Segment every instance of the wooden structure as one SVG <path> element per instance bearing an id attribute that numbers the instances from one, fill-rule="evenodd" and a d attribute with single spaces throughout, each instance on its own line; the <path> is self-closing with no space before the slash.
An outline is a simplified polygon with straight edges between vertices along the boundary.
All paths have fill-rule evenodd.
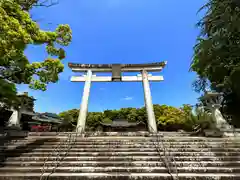
<path id="1" fill-rule="evenodd" d="M 142 131 L 146 131 L 146 127 L 145 123 L 141 122 L 142 121 L 136 122 L 128 122 L 127 120 L 121 119 L 116 119 L 114 120 L 110 123 L 101 123 L 101 124 L 103 128 L 102 128 L 104 132 L 125 132 L 129 131 L 131 132 Z"/>

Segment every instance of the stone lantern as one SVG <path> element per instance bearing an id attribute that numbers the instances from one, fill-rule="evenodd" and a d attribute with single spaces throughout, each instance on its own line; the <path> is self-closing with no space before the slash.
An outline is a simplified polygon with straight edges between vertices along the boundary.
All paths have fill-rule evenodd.
<path id="1" fill-rule="evenodd" d="M 228 123 L 224 118 L 220 110 L 221 107 L 222 97 L 221 93 L 213 92 L 206 92 L 204 96 L 201 98 L 204 103 L 204 107 L 210 111 L 211 113 L 212 119 L 214 120 L 215 124 L 215 129 L 213 130 L 207 130 L 205 134 L 208 135 L 222 135 L 226 132 L 233 131 L 233 127 L 230 125 Z"/>

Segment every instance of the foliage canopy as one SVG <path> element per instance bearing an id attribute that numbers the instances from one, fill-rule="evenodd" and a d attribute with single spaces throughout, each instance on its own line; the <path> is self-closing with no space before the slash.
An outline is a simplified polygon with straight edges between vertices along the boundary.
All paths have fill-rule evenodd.
<path id="1" fill-rule="evenodd" d="M 207 116 L 201 111 L 199 114 L 198 112 L 194 113 L 192 107 L 189 105 L 183 105 L 180 109 L 172 106 L 154 104 L 154 108 L 158 129 L 161 130 L 174 131 L 182 129 L 182 130 L 191 131 L 193 130 L 194 126 L 199 125 L 203 126 L 201 124 L 208 120 Z M 87 130 L 96 130 L 100 125 L 101 127 L 101 122 L 110 123 L 114 120 L 119 119 L 124 119 L 130 122 L 137 122 L 141 121 L 147 124 L 147 114 L 145 108 L 122 108 L 119 110 L 107 110 L 103 112 L 89 112 L 87 117 L 86 126 Z M 62 112 L 58 115 L 65 120 L 70 122 L 76 125 L 79 112 L 78 108 Z"/>
<path id="2" fill-rule="evenodd" d="M 224 113 L 232 115 L 236 117 L 240 117 L 240 113 L 238 109 L 240 105 L 240 34 L 240 4 L 238 0 L 209 0 L 207 4 L 200 9 L 206 11 L 206 13 L 201 21 L 197 25 L 201 30 L 201 32 L 197 39 L 197 43 L 194 49 L 194 57 L 191 66 L 191 70 L 196 72 L 198 74 L 198 78 L 194 84 L 195 90 L 199 92 L 204 91 L 208 88 L 215 91 L 223 93 L 224 101 L 223 100 L 224 109 Z"/>
<path id="3" fill-rule="evenodd" d="M 29 88 L 35 89 L 46 90 L 47 84 L 51 82 L 54 83 L 58 81 L 58 74 L 63 71 L 64 67 L 60 60 L 65 59 L 65 52 L 60 46 L 68 46 L 72 38 L 72 33 L 69 25 L 59 25 L 55 31 L 45 31 L 41 29 L 37 23 L 32 20 L 29 11 L 38 1 L 29 1 L 30 4 L 26 4 L 27 1 L 9 0 L 0 0 L 0 101 L 6 104 L 11 105 L 14 101 L 16 97 L 16 89 L 15 84 L 22 84 L 20 83 L 29 84 Z M 46 50 L 49 56 L 49 57 L 42 61 L 34 62 L 30 63 L 30 60 L 25 56 L 24 52 L 28 45 L 46 45 Z"/>

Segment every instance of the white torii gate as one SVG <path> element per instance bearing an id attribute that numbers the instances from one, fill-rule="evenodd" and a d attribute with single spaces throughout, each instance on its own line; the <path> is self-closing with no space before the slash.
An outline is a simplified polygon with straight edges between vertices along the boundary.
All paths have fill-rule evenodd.
<path id="1" fill-rule="evenodd" d="M 155 119 L 150 88 L 149 81 L 157 82 L 160 81 L 164 81 L 163 76 L 153 76 L 147 72 L 160 72 L 165 66 L 167 63 L 165 60 L 165 62 L 146 64 L 82 64 L 68 63 L 69 67 L 71 68 L 73 72 L 86 72 L 86 75 L 80 76 L 72 76 L 71 79 L 72 82 L 85 82 L 85 84 L 83 92 L 82 101 L 79 114 L 76 132 L 84 132 L 85 128 L 86 120 L 88 109 L 88 103 L 90 92 L 91 82 L 143 82 L 144 96 L 145 104 L 147 112 L 148 120 L 148 130 L 153 133 L 157 132 L 157 127 Z M 122 76 L 121 73 L 124 72 L 142 72 L 136 76 Z M 94 73 L 98 73 L 101 72 L 112 72 L 112 76 L 98 76 L 92 74 Z"/>

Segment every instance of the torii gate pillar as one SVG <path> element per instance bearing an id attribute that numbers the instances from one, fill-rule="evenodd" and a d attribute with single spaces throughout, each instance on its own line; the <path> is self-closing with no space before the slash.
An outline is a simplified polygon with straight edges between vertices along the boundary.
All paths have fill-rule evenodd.
<path id="1" fill-rule="evenodd" d="M 151 92 L 148 78 L 148 74 L 147 71 L 143 70 L 142 71 L 142 77 L 144 93 L 145 106 L 146 108 L 148 120 L 148 128 L 149 132 L 156 133 L 157 131 L 157 127 L 155 117 L 152 101 Z"/>
<path id="2" fill-rule="evenodd" d="M 79 132 L 84 132 L 86 123 L 86 119 L 88 111 L 88 104 L 90 92 L 91 82 L 92 76 L 92 72 L 93 71 L 89 70 L 88 69 L 86 79 L 83 92 L 82 101 L 80 108 L 80 110 L 78 118 L 76 131 Z"/>

